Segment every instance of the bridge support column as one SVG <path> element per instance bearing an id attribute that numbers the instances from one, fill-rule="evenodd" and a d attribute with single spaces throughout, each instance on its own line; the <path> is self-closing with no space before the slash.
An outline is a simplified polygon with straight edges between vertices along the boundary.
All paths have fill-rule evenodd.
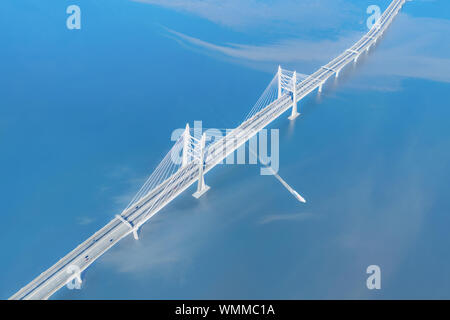
<path id="1" fill-rule="evenodd" d="M 318 92 L 321 93 L 323 88 L 323 81 L 319 86 Z"/>
<path id="2" fill-rule="evenodd" d="M 199 198 L 211 188 L 205 184 L 204 177 L 204 152 L 206 137 L 205 133 L 203 133 L 199 145 L 200 151 L 199 149 L 199 154 L 200 158 L 198 159 L 199 165 L 199 176 L 198 181 L 197 190 L 193 195 L 194 197 L 198 199 Z"/>
<path id="3" fill-rule="evenodd" d="M 300 114 L 297 110 L 297 99 L 296 88 L 297 78 L 296 71 L 294 71 L 293 78 L 292 77 L 293 85 L 292 91 L 293 99 L 292 110 L 291 114 L 288 118 L 289 120 L 293 120 L 299 116 Z"/>
<path id="4" fill-rule="evenodd" d="M 130 228 L 133 234 L 135 240 L 139 240 L 138 231 L 138 226 L 134 226 L 127 220 L 122 216 L 118 214 L 117 213 L 116 218 L 117 218 L 122 222 L 128 227 Z"/>
<path id="5" fill-rule="evenodd" d="M 278 100 L 281 96 L 282 89 L 281 84 L 281 80 L 282 70 L 280 65 L 279 64 L 278 71 Z"/>
<path id="6" fill-rule="evenodd" d="M 138 232 L 137 228 L 134 228 L 133 231 L 133 235 L 135 240 L 139 240 Z"/>
<path id="7" fill-rule="evenodd" d="M 337 70 L 336 73 L 336 78 L 340 77 L 339 76 L 340 70 Z"/>
<path id="8" fill-rule="evenodd" d="M 186 128 L 184 133 L 183 134 L 183 139 L 184 139 L 183 143 L 182 162 L 182 167 L 186 166 L 188 164 L 189 158 L 188 160 L 189 154 L 188 154 L 190 139 L 190 133 L 189 124 L 186 124 Z"/>

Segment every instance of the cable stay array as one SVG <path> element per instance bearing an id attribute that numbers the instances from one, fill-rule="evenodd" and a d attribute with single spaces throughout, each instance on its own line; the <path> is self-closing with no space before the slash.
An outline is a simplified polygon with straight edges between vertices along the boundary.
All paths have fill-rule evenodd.
<path id="1" fill-rule="evenodd" d="M 184 142 L 184 137 L 182 134 L 170 150 L 163 159 L 158 165 L 140 189 L 127 206 L 126 209 L 132 207 L 156 187 L 169 178 L 178 171 L 182 164 L 180 161 L 173 161 L 177 159 L 174 156 L 182 151 Z"/>
<path id="2" fill-rule="evenodd" d="M 248 114 L 247 115 L 245 119 L 246 120 L 247 120 L 273 102 L 278 99 L 278 74 L 276 74 L 265 89 Z"/>
<path id="3" fill-rule="evenodd" d="M 173 146 L 146 181 L 137 193 L 126 207 L 124 211 L 135 206 L 147 195 L 164 182 L 173 176 L 182 168 L 193 162 L 200 163 L 204 161 L 205 155 L 208 151 L 209 146 L 226 136 L 228 129 L 207 129 L 204 134 L 195 132 L 195 129 L 186 124 L 186 130 L 182 133 Z M 156 204 L 150 207 L 146 211 L 150 211 Z M 204 135 L 204 140 L 202 143 L 203 135 Z"/>
<path id="4" fill-rule="evenodd" d="M 225 143 L 228 135 L 233 129 L 203 128 L 203 132 L 197 132 L 196 128 L 191 128 L 187 125 L 184 133 L 180 136 L 171 149 L 166 155 L 130 202 L 125 209 L 126 210 L 134 206 L 150 192 L 172 176 L 181 168 L 187 165 L 193 161 L 201 162 L 216 150 L 210 150 L 210 146 L 223 139 L 223 143 Z M 293 93 L 297 85 L 309 76 L 301 74 L 279 67 L 278 71 L 272 79 L 246 117 L 245 121 L 249 119 L 262 110 L 274 102 L 283 95 L 287 93 Z M 200 147 L 203 133 L 205 135 L 203 148 Z"/>
<path id="5" fill-rule="evenodd" d="M 156 188 L 175 175 L 181 169 L 194 162 L 199 165 L 199 171 L 202 171 L 207 159 L 217 156 L 221 152 L 226 153 L 226 149 L 222 146 L 228 146 L 238 133 L 237 128 L 233 129 L 205 129 L 191 128 L 186 124 L 186 129 L 173 146 L 128 205 L 125 210 L 137 205 L 142 199 Z M 322 90 L 322 86 L 328 77 L 330 73 L 335 73 L 337 78 L 341 67 L 336 69 L 329 67 L 322 67 L 319 72 L 311 75 L 307 75 L 284 69 L 279 66 L 277 72 L 262 93 L 245 118 L 244 123 L 257 119 L 262 111 L 270 106 L 285 95 L 289 96 L 292 101 L 292 112 L 289 118 L 292 120 L 301 114 L 297 110 L 298 95 L 302 86 L 301 82 L 314 84 L 319 83 L 318 87 L 320 93 Z M 361 52 L 349 49 L 345 53 L 354 56 L 355 62 Z M 337 65 L 337 61 L 342 57 L 338 57 L 328 64 L 332 66 Z M 393 3 L 384 14 L 394 8 Z M 375 41 L 376 37 L 372 39 L 367 34 L 366 38 Z M 150 210 L 156 206 L 152 205 L 149 209 Z M 371 44 L 367 44 L 367 49 Z M 203 173 L 199 174 L 202 178 Z M 372 28 L 371 32 L 376 29 Z M 363 39 L 360 41 L 368 41 Z"/>

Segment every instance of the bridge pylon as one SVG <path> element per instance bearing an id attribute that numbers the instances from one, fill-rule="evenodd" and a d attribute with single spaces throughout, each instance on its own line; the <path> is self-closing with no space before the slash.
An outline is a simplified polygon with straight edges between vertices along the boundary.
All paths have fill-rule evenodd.
<path id="1" fill-rule="evenodd" d="M 287 118 L 290 120 L 293 120 L 299 116 L 300 114 L 297 110 L 297 98 L 296 89 L 297 79 L 297 75 L 296 71 L 294 71 L 292 79 L 292 101 L 293 99 L 291 115 Z"/>
<path id="2" fill-rule="evenodd" d="M 187 122 L 186 127 L 186 128 L 183 134 L 183 142 L 182 161 L 182 167 L 184 167 L 188 164 L 189 160 L 189 152 L 190 140 L 191 140 L 189 124 Z"/>
<path id="3" fill-rule="evenodd" d="M 198 181 L 197 190 L 193 195 L 194 197 L 198 199 L 199 198 L 211 188 L 205 184 L 204 177 L 204 158 L 205 154 L 204 154 L 206 138 L 206 134 L 204 132 L 198 144 L 198 157 L 196 160 L 198 161 L 199 169 L 199 174 Z"/>

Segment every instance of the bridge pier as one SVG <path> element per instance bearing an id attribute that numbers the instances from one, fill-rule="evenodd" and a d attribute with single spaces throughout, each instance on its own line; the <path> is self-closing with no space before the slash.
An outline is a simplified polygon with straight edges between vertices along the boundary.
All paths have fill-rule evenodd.
<path id="1" fill-rule="evenodd" d="M 292 109 L 291 115 L 287 118 L 292 121 L 293 120 L 297 118 L 297 117 L 301 115 L 300 114 L 297 110 L 297 103 L 294 103 Z"/>
<path id="2" fill-rule="evenodd" d="M 199 198 L 211 188 L 205 184 L 204 177 L 204 151 L 206 138 L 206 134 L 204 132 L 199 143 L 199 160 L 198 158 L 199 166 L 199 176 L 198 181 L 197 190 L 193 195 L 194 197 L 198 199 Z"/>
<path id="3" fill-rule="evenodd" d="M 318 92 L 321 93 L 322 91 L 324 82 L 323 84 L 323 82 L 319 85 Z"/>
<path id="4" fill-rule="evenodd" d="M 293 77 L 292 81 L 293 81 L 292 95 L 293 99 L 292 110 L 291 114 L 288 118 L 289 120 L 293 120 L 299 116 L 300 114 L 297 110 L 297 99 L 296 88 L 297 78 L 296 71 L 294 71 Z"/>
<path id="5" fill-rule="evenodd" d="M 133 232 L 133 236 L 135 240 L 139 240 L 138 229 L 136 228 L 134 228 L 132 234 Z"/>

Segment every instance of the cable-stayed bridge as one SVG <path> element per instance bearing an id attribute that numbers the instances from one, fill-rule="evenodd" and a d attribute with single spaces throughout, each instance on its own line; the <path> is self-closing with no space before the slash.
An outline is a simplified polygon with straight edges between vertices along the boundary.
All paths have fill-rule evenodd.
<path id="1" fill-rule="evenodd" d="M 297 107 L 299 101 L 317 88 L 320 93 L 325 82 L 334 75 L 338 77 L 342 69 L 351 62 L 357 62 L 358 58 L 374 44 L 388 27 L 403 5 L 407 0 L 393 0 L 375 24 L 358 42 L 312 74 L 307 76 L 279 68 L 276 74 L 243 122 L 220 139 L 212 139 L 205 133 L 200 135 L 193 133 L 188 124 L 185 130 L 168 153 L 124 211 L 118 215 L 105 226 L 16 293 L 9 299 L 47 299 L 58 290 L 76 277 L 105 252 L 127 235 L 132 234 L 138 240 L 138 229 L 155 214 L 190 186 L 197 182 L 197 190 L 193 195 L 198 198 L 209 189 L 204 180 L 204 175 L 282 114 L 291 108 L 290 120 L 294 120 L 299 114 Z"/>

